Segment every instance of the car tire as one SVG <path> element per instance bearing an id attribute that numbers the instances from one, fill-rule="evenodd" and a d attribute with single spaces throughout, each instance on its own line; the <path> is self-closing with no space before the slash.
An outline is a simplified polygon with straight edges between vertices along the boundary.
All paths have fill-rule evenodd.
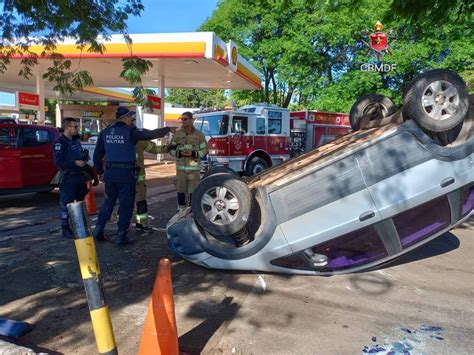
<path id="1" fill-rule="evenodd" d="M 396 111 L 396 107 L 392 100 L 385 96 L 377 94 L 370 94 L 361 97 L 355 102 L 351 108 L 349 116 L 351 127 L 355 132 L 361 128 L 361 123 L 364 117 L 369 116 L 370 121 L 387 117 L 395 113 Z"/>
<path id="2" fill-rule="evenodd" d="M 245 171 L 245 175 L 250 177 L 255 175 L 261 172 L 269 167 L 267 161 L 262 158 L 258 157 L 253 157 L 248 163 Z"/>
<path id="3" fill-rule="evenodd" d="M 192 210 L 194 218 L 197 224 L 210 233 L 219 236 L 230 236 L 238 232 L 244 228 L 248 222 L 253 200 L 250 190 L 244 182 L 234 174 L 230 173 L 220 173 L 209 176 L 201 181 L 192 194 Z"/>
<path id="4" fill-rule="evenodd" d="M 235 176 L 240 178 L 240 177 L 237 172 L 236 173 L 233 169 L 224 167 L 214 167 L 204 173 L 202 177 L 202 179 L 204 179 L 210 176 L 220 173 L 227 173 L 235 175 Z"/>
<path id="5" fill-rule="evenodd" d="M 424 130 L 433 133 L 447 132 L 459 126 L 467 115 L 469 106 L 469 100 L 467 87 L 462 78 L 454 72 L 446 69 L 436 69 L 427 72 L 416 79 L 409 87 L 404 98 L 403 113 L 404 118 L 412 119 Z"/>

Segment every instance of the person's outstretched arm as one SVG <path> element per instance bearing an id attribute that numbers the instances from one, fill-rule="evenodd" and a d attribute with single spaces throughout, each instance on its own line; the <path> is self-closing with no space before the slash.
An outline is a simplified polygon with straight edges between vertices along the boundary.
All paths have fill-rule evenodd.
<path id="1" fill-rule="evenodd" d="M 168 145 L 158 145 L 151 141 L 149 141 L 146 146 L 145 149 L 146 152 L 153 154 L 164 154 L 169 152 L 169 150 Z"/>
<path id="2" fill-rule="evenodd" d="M 132 141 L 137 142 L 137 141 L 146 140 L 150 140 L 164 137 L 164 136 L 170 132 L 174 132 L 175 129 L 173 129 L 169 127 L 162 127 L 164 128 L 160 128 L 152 130 L 142 129 L 144 130 L 139 130 L 135 128 L 133 128 L 131 133 L 132 135 Z"/>

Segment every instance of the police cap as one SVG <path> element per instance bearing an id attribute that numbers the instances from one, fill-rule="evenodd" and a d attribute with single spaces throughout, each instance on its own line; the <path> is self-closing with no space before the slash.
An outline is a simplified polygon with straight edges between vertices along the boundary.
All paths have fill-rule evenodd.
<path id="1" fill-rule="evenodd" d="M 125 107 L 122 106 L 118 108 L 116 112 L 116 119 L 125 118 L 123 117 L 135 115 L 135 111 L 132 111 Z"/>

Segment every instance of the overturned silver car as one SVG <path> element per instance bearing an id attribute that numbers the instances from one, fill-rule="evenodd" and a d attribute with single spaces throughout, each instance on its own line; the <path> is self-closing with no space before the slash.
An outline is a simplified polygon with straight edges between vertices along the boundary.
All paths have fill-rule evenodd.
<path id="1" fill-rule="evenodd" d="M 410 84 L 405 97 L 403 110 L 395 111 L 386 98 L 375 95 L 358 100 L 351 111 L 351 123 L 355 131 L 337 140 L 246 180 L 231 171 L 220 169 L 213 172 L 203 179 L 193 194 L 191 207 L 175 215 L 169 222 L 167 228 L 168 245 L 177 254 L 189 261 L 209 268 L 260 271 L 299 274 L 326 275 L 359 271 L 375 267 L 418 247 L 449 230 L 473 215 L 474 201 L 474 117 L 469 112 L 469 99 L 466 86 L 456 73 L 445 70 L 435 70 L 426 73 Z"/>

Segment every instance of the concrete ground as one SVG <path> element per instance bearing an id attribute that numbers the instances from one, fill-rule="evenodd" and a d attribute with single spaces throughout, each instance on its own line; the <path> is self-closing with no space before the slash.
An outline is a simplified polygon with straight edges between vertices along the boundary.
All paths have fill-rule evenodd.
<path id="1" fill-rule="evenodd" d="M 208 270 L 186 262 L 172 255 L 166 247 L 164 228 L 168 219 L 174 214 L 176 201 L 172 184 L 174 165 L 155 165 L 149 168 L 149 204 L 155 230 L 153 234 L 130 233 L 137 243 L 128 248 L 118 249 L 111 243 L 98 244 L 97 249 L 119 352 L 123 354 L 136 353 L 159 258 L 168 257 L 172 260 L 173 285 L 180 347 L 181 351 L 193 354 L 357 354 L 370 353 L 387 354 L 474 354 L 473 259 L 474 217 L 458 228 L 432 241 L 388 266 L 376 271 L 325 278 Z M 58 194 L 56 190 L 52 193 L 0 197 L 0 316 L 27 322 L 34 326 L 34 330 L 16 343 L 38 352 L 74 354 L 97 353 L 74 246 L 70 240 L 59 237 Z M 8 353 L 1 340 L 13 343 L 12 339 L 0 338 L 0 354 Z M 95 188 L 99 205 L 103 197 L 103 186 Z M 116 226 L 111 222 L 108 232 L 112 238 Z"/>

